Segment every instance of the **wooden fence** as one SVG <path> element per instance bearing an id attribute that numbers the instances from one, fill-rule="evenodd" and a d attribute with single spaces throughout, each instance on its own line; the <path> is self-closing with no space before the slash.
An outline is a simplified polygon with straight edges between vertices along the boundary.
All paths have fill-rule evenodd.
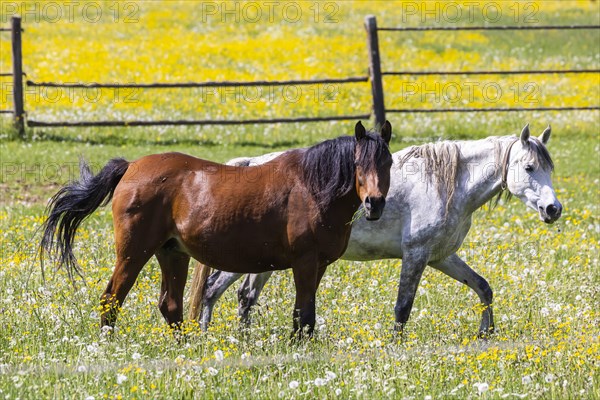
<path id="1" fill-rule="evenodd" d="M 369 53 L 371 61 L 371 79 L 375 124 L 382 124 L 385 120 L 385 113 L 435 113 L 458 112 L 499 112 L 522 111 L 558 111 L 581 110 L 600 110 L 600 105 L 564 107 L 499 107 L 477 108 L 445 108 L 425 109 L 403 108 L 385 108 L 384 95 L 382 76 L 423 76 L 476 75 L 480 76 L 489 75 L 545 74 L 567 74 L 600 73 L 600 69 L 560 70 L 523 70 L 519 71 L 509 70 L 436 71 L 381 71 L 380 62 L 380 53 L 378 43 L 378 31 L 402 32 L 445 31 L 483 31 L 542 30 L 563 30 L 600 29 L 600 25 L 594 25 L 532 26 L 482 26 L 458 27 L 378 27 L 375 16 L 366 16 L 365 23 L 369 39 Z"/>
<path id="2" fill-rule="evenodd" d="M 35 120 L 27 117 L 24 106 L 23 74 L 22 63 L 21 18 L 16 16 L 12 18 L 11 28 L 0 29 L 0 33 L 4 31 L 11 31 L 13 69 L 12 73 L 1 73 L 0 78 L 12 76 L 14 84 L 13 97 L 13 110 L 0 110 L 0 112 L 13 114 L 15 127 L 21 135 L 25 137 L 25 127 L 59 127 L 124 126 L 183 125 L 220 125 L 309 122 L 367 119 L 374 113 L 376 126 L 381 126 L 385 120 L 386 113 L 419 113 L 541 111 L 596 110 L 600 110 L 600 105 L 564 107 L 456 108 L 415 109 L 411 108 L 385 108 L 383 76 L 422 76 L 475 75 L 564 74 L 600 73 L 600 69 L 530 70 L 515 71 L 509 70 L 429 71 L 382 71 L 378 35 L 379 31 L 405 32 L 410 31 L 457 31 L 518 30 L 557 30 L 600 29 L 600 25 L 538 26 L 486 26 L 464 27 L 388 27 L 378 28 L 375 16 L 370 15 L 365 18 L 365 27 L 367 32 L 369 59 L 369 76 L 277 81 L 261 80 L 244 82 L 234 81 L 131 84 L 104 84 L 98 83 L 84 84 L 26 81 L 27 87 L 98 88 L 138 88 L 149 89 L 172 88 L 277 86 L 289 85 L 338 84 L 371 82 L 372 106 L 370 112 L 358 115 L 345 115 L 234 120 L 153 120 L 63 121 L 52 122 Z"/>

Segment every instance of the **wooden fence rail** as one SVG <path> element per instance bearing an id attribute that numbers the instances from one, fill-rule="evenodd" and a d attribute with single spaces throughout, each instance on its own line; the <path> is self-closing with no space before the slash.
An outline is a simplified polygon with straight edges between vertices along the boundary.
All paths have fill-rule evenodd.
<path id="1" fill-rule="evenodd" d="M 263 87 L 293 85 L 333 84 L 336 83 L 355 83 L 368 82 L 369 76 L 359 76 L 361 77 L 338 78 L 330 78 L 306 80 L 252 81 L 217 81 L 195 82 L 173 83 L 149 83 L 145 84 L 129 83 L 70 83 L 48 82 L 37 82 L 28 80 L 26 85 L 36 87 L 52 87 L 75 88 L 190 88 L 213 87 Z"/>

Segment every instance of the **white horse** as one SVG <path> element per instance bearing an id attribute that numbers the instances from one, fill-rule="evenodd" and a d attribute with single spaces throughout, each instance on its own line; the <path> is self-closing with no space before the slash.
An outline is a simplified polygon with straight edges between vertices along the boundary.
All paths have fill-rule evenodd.
<path id="1" fill-rule="evenodd" d="M 361 217 L 354 222 L 350 240 L 342 259 L 360 261 L 401 258 L 402 266 L 395 310 L 395 329 L 401 332 L 409 317 L 419 282 L 426 266 L 430 266 L 466 285 L 476 292 L 484 306 L 479 331 L 481 337 L 493 332 L 492 291 L 487 281 L 468 266 L 456 253 L 470 229 L 473 212 L 504 192 L 515 196 L 539 214 L 539 218 L 546 223 L 553 223 L 561 216 L 562 206 L 555 196 L 551 180 L 553 162 L 546 148 L 551 132 L 550 125 L 538 138 L 530 137 L 529 124 L 522 131 L 520 136 L 493 137 L 472 141 L 446 141 L 410 147 L 393 154 L 394 163 L 391 170 L 391 183 L 384 215 L 379 221 L 366 223 Z M 225 290 L 242 275 L 217 271 L 208 278 L 205 288 L 192 284 L 192 304 L 190 317 L 196 319 L 202 297 L 202 309 L 201 327 L 207 329 L 215 303 Z M 272 272 L 249 275 L 238 291 L 239 314 L 244 322 L 249 323 L 249 313 Z M 231 160 L 238 164 L 260 164 L 278 155 L 270 154 L 261 157 Z M 196 277 L 210 268 L 197 264 Z"/>

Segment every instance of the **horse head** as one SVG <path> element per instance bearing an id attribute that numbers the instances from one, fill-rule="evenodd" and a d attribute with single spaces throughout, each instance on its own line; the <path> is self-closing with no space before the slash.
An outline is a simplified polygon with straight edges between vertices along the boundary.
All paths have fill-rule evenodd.
<path id="1" fill-rule="evenodd" d="M 556 197 L 553 187 L 551 177 L 554 165 L 546 146 L 552 133 L 549 125 L 538 138 L 530 136 L 529 125 L 525 125 L 519 138 L 512 144 L 507 153 L 503 183 L 511 194 L 515 195 L 529 207 L 538 212 L 541 220 L 550 224 L 559 219 L 562 212 L 562 206 Z"/>
<path id="2" fill-rule="evenodd" d="M 392 157 L 388 146 L 391 138 L 392 128 L 390 123 L 387 120 L 381 129 L 380 134 L 367 133 L 360 120 L 355 127 L 356 148 L 355 155 L 356 176 L 355 181 L 356 191 L 360 199 L 364 209 L 367 220 L 376 220 L 381 217 L 385 204 L 385 198 L 388 192 L 390 183 L 390 170 L 392 163 Z"/>

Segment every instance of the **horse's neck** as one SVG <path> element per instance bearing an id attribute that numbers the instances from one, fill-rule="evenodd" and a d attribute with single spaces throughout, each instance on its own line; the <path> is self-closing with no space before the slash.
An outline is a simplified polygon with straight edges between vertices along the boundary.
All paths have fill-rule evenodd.
<path id="1" fill-rule="evenodd" d="M 361 200 L 354 189 L 348 193 L 332 201 L 323 214 L 323 220 L 341 221 L 350 222 L 361 204 Z"/>
<path id="2" fill-rule="evenodd" d="M 471 212 L 475 211 L 489 201 L 501 191 L 502 172 L 502 158 L 511 142 L 500 137 L 497 141 L 489 140 L 482 140 L 474 142 L 462 142 L 461 149 L 461 163 L 463 167 L 459 169 L 461 175 L 458 181 L 463 183 L 462 206 Z"/>

